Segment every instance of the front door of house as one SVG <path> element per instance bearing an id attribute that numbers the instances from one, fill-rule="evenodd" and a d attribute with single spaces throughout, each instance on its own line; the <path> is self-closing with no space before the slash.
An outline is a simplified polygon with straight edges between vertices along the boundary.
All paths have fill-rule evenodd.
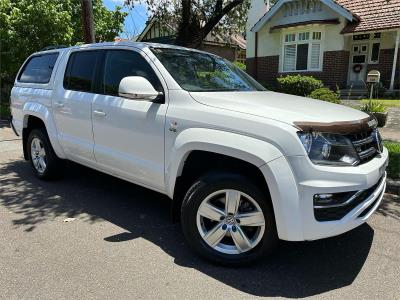
<path id="1" fill-rule="evenodd" d="M 351 54 L 351 60 L 349 66 L 349 85 L 356 87 L 365 87 L 365 83 L 367 71 L 368 59 L 368 53 L 369 43 L 357 43 L 352 45 Z"/>

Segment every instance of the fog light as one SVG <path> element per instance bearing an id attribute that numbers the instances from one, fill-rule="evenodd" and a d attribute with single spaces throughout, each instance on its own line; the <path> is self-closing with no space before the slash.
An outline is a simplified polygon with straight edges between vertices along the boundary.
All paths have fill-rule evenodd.
<path id="1" fill-rule="evenodd" d="M 314 195 L 314 208 L 325 208 L 341 206 L 347 202 L 356 192 L 344 192 L 342 193 L 332 193 L 318 194 Z"/>
<path id="2" fill-rule="evenodd" d="M 332 204 L 333 200 L 333 194 L 318 194 L 314 196 L 314 205 L 323 205 Z"/>

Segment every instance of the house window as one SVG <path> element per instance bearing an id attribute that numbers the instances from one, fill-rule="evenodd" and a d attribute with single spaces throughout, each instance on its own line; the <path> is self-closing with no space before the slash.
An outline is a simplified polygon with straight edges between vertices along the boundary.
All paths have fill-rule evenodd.
<path id="1" fill-rule="evenodd" d="M 313 32 L 313 40 L 321 40 L 322 38 L 322 33 L 320 32 Z"/>
<path id="2" fill-rule="evenodd" d="M 309 40 L 309 37 L 310 33 L 308 32 L 302 32 L 298 34 L 298 37 L 299 41 L 305 41 Z"/>
<path id="3" fill-rule="evenodd" d="M 321 70 L 322 44 L 322 32 L 299 32 L 293 33 L 285 34 L 284 38 L 283 53 L 283 61 L 282 68 L 283 72 L 302 71 L 316 71 Z"/>
<path id="4" fill-rule="evenodd" d="M 372 46 L 370 58 L 370 62 L 373 63 L 378 63 L 379 61 L 380 44 L 381 43 L 373 43 Z"/>
<path id="5" fill-rule="evenodd" d="M 294 34 L 286 34 L 285 36 L 285 40 L 286 44 L 288 42 L 294 42 L 296 38 L 296 35 Z"/>
<path id="6" fill-rule="evenodd" d="M 370 34 L 361 34 L 357 35 L 353 35 L 353 40 L 356 41 L 365 40 L 369 40 L 370 38 Z"/>

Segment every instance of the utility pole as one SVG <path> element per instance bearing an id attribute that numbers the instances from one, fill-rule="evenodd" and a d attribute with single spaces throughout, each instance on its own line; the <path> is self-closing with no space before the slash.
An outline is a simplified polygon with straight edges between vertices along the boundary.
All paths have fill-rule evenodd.
<path id="1" fill-rule="evenodd" d="M 82 23 L 84 34 L 85 43 L 95 43 L 94 25 L 93 20 L 93 11 L 92 0 L 81 0 L 82 16 Z"/>

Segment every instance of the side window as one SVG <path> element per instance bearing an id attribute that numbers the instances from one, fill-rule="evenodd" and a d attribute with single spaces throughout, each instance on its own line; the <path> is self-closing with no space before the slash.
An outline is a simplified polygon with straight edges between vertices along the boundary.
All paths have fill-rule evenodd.
<path id="1" fill-rule="evenodd" d="M 73 90 L 77 91 L 90 92 L 92 91 L 92 86 L 94 81 L 96 65 L 97 59 L 99 55 L 99 51 L 92 50 L 83 51 L 75 52 L 70 55 L 66 70 L 64 77 L 64 88 L 68 90 Z"/>
<path id="2" fill-rule="evenodd" d="M 146 78 L 154 87 L 158 91 L 162 91 L 162 86 L 157 76 L 149 64 L 139 53 L 129 50 L 108 50 L 105 57 L 103 83 L 102 81 L 101 92 L 108 95 L 118 96 L 118 90 L 120 82 L 124 77 L 131 76 L 141 76 Z"/>
<path id="3" fill-rule="evenodd" d="M 19 82 L 28 83 L 37 83 L 44 84 L 49 82 L 53 71 L 53 69 L 59 54 L 57 53 L 48 53 L 50 54 L 37 55 L 30 58 L 25 65 L 19 75 L 17 79 Z"/>

